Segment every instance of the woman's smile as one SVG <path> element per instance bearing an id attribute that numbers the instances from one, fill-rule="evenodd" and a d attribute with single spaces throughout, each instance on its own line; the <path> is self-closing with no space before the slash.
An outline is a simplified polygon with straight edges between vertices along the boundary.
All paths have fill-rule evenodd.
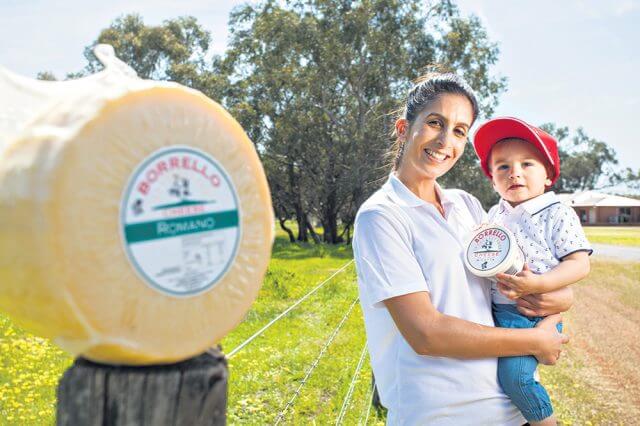
<path id="1" fill-rule="evenodd" d="M 431 159 L 439 163 L 443 163 L 446 159 L 451 158 L 451 156 L 447 154 L 439 152 L 434 151 L 428 148 L 425 148 L 424 151 L 430 159 Z"/>

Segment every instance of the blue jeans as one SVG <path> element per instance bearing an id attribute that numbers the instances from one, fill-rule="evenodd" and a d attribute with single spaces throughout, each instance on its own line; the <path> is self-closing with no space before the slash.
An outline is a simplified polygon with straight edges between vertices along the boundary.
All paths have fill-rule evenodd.
<path id="1" fill-rule="evenodd" d="M 498 378 L 501 386 L 506 393 L 528 421 L 540 421 L 552 415 L 553 410 L 549 396 L 543 386 L 535 380 L 533 376 L 538 364 L 537 359 L 533 356 L 498 357 Z M 493 304 L 493 313 L 496 326 L 507 328 L 533 328 L 544 317 L 527 317 L 518 312 L 515 305 L 507 304 Z M 562 325 L 560 322 L 557 327 L 558 331 L 562 332 Z"/>

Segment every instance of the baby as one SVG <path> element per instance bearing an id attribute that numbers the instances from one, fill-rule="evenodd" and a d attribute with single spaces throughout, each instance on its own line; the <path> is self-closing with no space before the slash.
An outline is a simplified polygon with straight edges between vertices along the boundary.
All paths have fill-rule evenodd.
<path id="1" fill-rule="evenodd" d="M 489 121 L 479 128 L 474 137 L 474 146 L 484 172 L 491 180 L 502 200 L 489 211 L 489 222 L 501 224 L 513 232 L 525 258 L 524 270 L 515 275 L 497 274 L 498 283 L 492 286 L 493 313 L 497 327 L 532 328 L 543 318 L 525 316 L 516 309 L 515 299 L 531 294 L 545 293 L 559 289 L 582 279 L 588 274 L 590 266 L 588 257 L 592 251 L 583 231 L 578 218 L 573 209 L 562 204 L 553 192 L 544 192 L 559 178 L 560 164 L 556 140 L 551 135 L 516 118 L 497 118 Z M 534 356 L 500 357 L 498 363 L 498 376 L 501 386 L 531 425 L 556 425 L 549 396 L 543 386 L 533 378 L 538 363 Z"/>

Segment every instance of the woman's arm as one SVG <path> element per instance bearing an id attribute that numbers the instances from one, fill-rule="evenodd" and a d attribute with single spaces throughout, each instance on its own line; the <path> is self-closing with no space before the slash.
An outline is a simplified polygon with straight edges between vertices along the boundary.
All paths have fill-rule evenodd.
<path id="1" fill-rule="evenodd" d="M 516 300 L 518 310 L 523 314 L 529 316 L 546 316 L 564 312 L 570 309 L 573 303 L 573 290 L 569 287 L 565 287 L 548 293 L 527 295 Z"/>
<path id="2" fill-rule="evenodd" d="M 485 326 L 440 313 L 433 307 L 428 292 L 419 292 L 386 299 L 384 303 L 401 333 L 416 353 L 423 355 L 452 357 L 457 358 L 481 358 L 524 355 L 534 355 L 540 363 L 551 365 L 557 361 L 563 344 L 568 341 L 568 337 L 557 332 L 555 326 L 561 319 L 559 315 L 549 317 L 542 321 L 533 329 L 514 329 Z"/>

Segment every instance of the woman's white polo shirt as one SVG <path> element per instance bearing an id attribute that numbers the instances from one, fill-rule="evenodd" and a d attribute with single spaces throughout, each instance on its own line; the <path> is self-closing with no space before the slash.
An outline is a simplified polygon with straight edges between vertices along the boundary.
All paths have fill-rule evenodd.
<path id="1" fill-rule="evenodd" d="M 497 358 L 467 360 L 417 355 L 403 338 L 382 302 L 396 296 L 422 291 L 429 292 L 431 301 L 437 310 L 445 314 L 488 326 L 494 325 L 491 313 L 491 295 L 489 282 L 467 273 L 463 260 L 465 235 L 477 224 L 485 220 L 486 215 L 477 199 L 461 190 L 443 190 L 436 186 L 445 211 L 445 218 L 430 204 L 416 197 L 393 173 L 386 183 L 361 206 L 356 218 L 353 244 L 360 294 L 371 361 L 382 403 L 389 409 L 388 424 L 413 424 L 445 425 L 475 424 L 520 425 L 526 422 L 502 391 L 497 382 Z"/>

